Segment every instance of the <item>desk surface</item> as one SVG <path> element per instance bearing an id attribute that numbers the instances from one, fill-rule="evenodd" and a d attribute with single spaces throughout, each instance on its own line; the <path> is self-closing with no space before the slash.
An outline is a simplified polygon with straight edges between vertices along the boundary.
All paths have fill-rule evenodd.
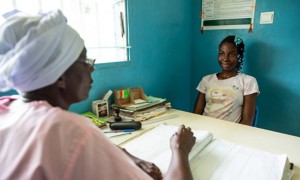
<path id="1" fill-rule="evenodd" d="M 145 121 L 141 130 L 139 130 L 131 134 L 115 137 L 111 137 L 111 140 L 116 144 L 121 144 L 129 140 L 139 134 L 141 134 L 161 123 L 166 123 L 172 125 L 179 125 L 183 124 L 197 130 L 206 130 L 211 131 L 215 138 L 227 140 L 235 143 L 258 149 L 277 154 L 287 154 L 290 162 L 294 163 L 295 175 L 294 173 L 293 179 L 300 179 L 300 154 L 300 138 L 298 137 L 262 129 L 225 121 L 194 114 L 192 113 L 171 109 L 163 115 L 157 118 Z"/>

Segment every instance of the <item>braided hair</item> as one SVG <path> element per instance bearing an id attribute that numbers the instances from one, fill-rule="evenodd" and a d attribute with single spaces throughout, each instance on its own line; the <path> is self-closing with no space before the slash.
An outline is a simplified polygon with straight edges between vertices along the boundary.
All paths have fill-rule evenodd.
<path id="1" fill-rule="evenodd" d="M 245 47 L 243 40 L 239 37 L 233 35 L 229 35 L 231 36 L 228 36 L 222 40 L 219 46 L 219 48 L 225 43 L 229 43 L 234 44 L 237 49 L 237 65 L 236 69 L 238 73 L 240 73 L 242 69 L 243 65 L 244 54 L 245 50 L 244 52 L 244 45 Z"/>

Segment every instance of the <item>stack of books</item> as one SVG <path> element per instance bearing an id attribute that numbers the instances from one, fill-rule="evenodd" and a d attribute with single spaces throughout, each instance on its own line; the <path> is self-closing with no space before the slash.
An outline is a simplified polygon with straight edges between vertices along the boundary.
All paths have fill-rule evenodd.
<path id="1" fill-rule="evenodd" d="M 171 103 L 164 99 L 151 96 L 148 96 L 146 101 L 126 106 L 119 106 L 116 104 L 112 104 L 113 114 L 114 115 L 116 115 L 115 110 L 115 109 L 119 109 L 120 111 L 119 116 L 120 116 L 124 119 L 128 119 L 136 121 L 143 121 L 153 117 L 159 116 L 160 115 L 167 111 L 171 107 Z"/>

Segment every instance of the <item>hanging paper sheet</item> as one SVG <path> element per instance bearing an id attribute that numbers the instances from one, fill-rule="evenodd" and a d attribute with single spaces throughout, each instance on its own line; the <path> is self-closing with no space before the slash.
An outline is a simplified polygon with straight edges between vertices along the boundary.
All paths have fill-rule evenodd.
<path id="1" fill-rule="evenodd" d="M 201 30 L 207 30 L 230 29 L 250 29 L 250 27 L 252 32 L 254 18 L 255 6 L 255 0 L 242 0 L 238 1 L 234 0 L 203 0 L 202 3 L 201 22 Z"/>

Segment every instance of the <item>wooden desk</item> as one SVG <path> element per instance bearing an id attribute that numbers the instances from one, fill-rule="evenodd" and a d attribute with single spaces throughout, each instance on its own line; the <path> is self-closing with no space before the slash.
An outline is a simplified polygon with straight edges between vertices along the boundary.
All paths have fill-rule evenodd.
<path id="1" fill-rule="evenodd" d="M 190 127 L 193 129 L 203 130 L 207 130 L 213 133 L 214 137 L 230 141 L 239 144 L 273 153 L 278 154 L 287 154 L 290 162 L 294 163 L 295 167 L 295 173 L 293 177 L 293 180 L 300 179 L 300 154 L 300 138 L 298 137 L 284 134 L 262 129 L 239 124 L 229 122 L 195 114 L 187 112 L 172 109 L 157 119 L 164 119 L 160 121 L 154 119 L 143 122 L 143 127 L 142 129 L 131 134 L 117 137 L 112 137 L 111 139 L 115 144 L 119 144 L 129 140 L 135 136 L 146 131 L 151 128 L 158 124 L 165 123 L 178 126 L 182 124 Z"/>

